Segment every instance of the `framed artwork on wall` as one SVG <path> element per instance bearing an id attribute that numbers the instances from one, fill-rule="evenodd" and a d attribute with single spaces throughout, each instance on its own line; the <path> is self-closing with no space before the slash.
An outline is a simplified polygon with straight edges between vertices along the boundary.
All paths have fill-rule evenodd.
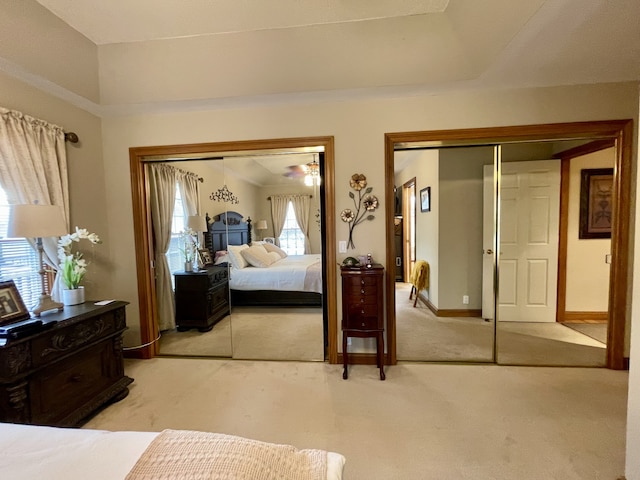
<path id="1" fill-rule="evenodd" d="M 582 169 L 581 174 L 580 205 L 579 224 L 579 239 L 594 239 L 611 238 L 613 181 L 613 168 L 604 168 L 602 169 Z"/>
<path id="2" fill-rule="evenodd" d="M 421 212 L 428 212 L 431 210 L 430 187 L 425 187 L 424 189 L 420 190 L 420 204 Z"/>

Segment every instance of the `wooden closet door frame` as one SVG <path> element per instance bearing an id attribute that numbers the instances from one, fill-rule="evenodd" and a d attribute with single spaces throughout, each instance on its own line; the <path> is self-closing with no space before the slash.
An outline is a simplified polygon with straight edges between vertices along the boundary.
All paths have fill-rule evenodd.
<path id="1" fill-rule="evenodd" d="M 628 363 L 624 355 L 626 327 L 629 323 L 627 306 L 629 275 L 631 269 L 630 246 L 631 202 L 633 119 L 613 120 L 480 128 L 470 129 L 403 132 L 385 134 L 385 201 L 387 205 L 394 205 L 394 147 L 412 143 L 424 146 L 470 146 L 522 141 L 562 140 L 568 138 L 601 140 L 609 139 L 614 141 L 616 148 L 616 159 L 614 172 L 614 188 L 611 254 L 612 258 L 610 277 L 609 308 L 609 325 L 607 341 L 606 366 L 611 369 L 626 369 Z M 388 346 L 387 359 L 388 364 L 396 364 L 395 282 L 392 276 L 386 276 L 386 290 L 387 342 Z M 386 237 L 387 247 L 394 244 L 393 217 L 393 209 L 386 208 Z M 387 265 L 394 265 L 393 248 L 387 248 Z"/>

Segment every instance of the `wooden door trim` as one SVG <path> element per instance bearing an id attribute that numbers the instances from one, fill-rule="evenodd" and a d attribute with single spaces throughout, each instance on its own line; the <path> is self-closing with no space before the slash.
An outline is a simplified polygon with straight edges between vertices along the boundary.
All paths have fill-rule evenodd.
<path id="1" fill-rule="evenodd" d="M 395 145 L 416 142 L 424 146 L 469 145 L 518 141 L 560 140 L 570 138 L 613 140 L 616 146 L 616 163 L 614 178 L 614 187 L 612 237 L 612 259 L 610 277 L 609 310 L 610 319 L 607 348 L 607 367 L 613 369 L 625 369 L 624 353 L 625 331 L 628 314 L 627 309 L 628 287 L 630 268 L 630 243 L 633 119 L 545 124 L 467 129 L 385 133 L 385 201 L 387 205 L 393 205 L 394 172 L 393 167 Z M 397 364 L 396 349 L 395 289 L 394 282 L 387 280 L 387 319 L 388 363 Z M 393 245 L 393 209 L 386 209 L 386 245 Z M 387 248 L 387 265 L 393 264 L 392 250 Z"/>
<path id="2" fill-rule="evenodd" d="M 558 258 L 558 272 L 557 301 L 556 322 L 567 322 L 566 297 L 567 262 L 568 242 L 569 198 L 570 170 L 571 159 L 592 153 L 615 146 L 615 139 L 602 139 L 556 153 L 553 157 L 561 159 L 561 186 L 560 209 L 560 224 Z"/>
<path id="3" fill-rule="evenodd" d="M 153 161 L 161 161 L 161 157 L 192 154 L 212 154 L 226 152 L 298 148 L 324 146 L 324 175 L 322 179 L 325 198 L 325 212 L 323 212 L 326 241 L 325 245 L 327 290 L 324 294 L 327 299 L 328 337 L 328 358 L 330 363 L 338 363 L 337 340 L 337 277 L 336 268 L 335 195 L 334 166 L 335 166 L 334 136 L 322 136 L 320 137 L 307 137 L 173 145 L 134 147 L 129 149 L 137 278 L 140 322 L 141 347 L 135 353 L 136 358 L 151 358 L 159 354 L 158 333 L 155 294 L 150 254 L 152 250 L 148 192 L 144 164 Z"/>
<path id="4" fill-rule="evenodd" d="M 407 203 L 408 191 L 412 186 L 415 192 L 416 186 L 416 177 L 413 178 L 405 182 L 402 186 L 402 197 L 403 203 L 402 207 L 403 219 L 403 278 L 404 282 L 408 282 L 411 274 L 412 265 L 411 252 L 411 246 L 415 241 L 415 230 L 414 235 L 412 239 L 410 233 L 410 222 L 407 220 L 411 213 L 409 202 Z"/>

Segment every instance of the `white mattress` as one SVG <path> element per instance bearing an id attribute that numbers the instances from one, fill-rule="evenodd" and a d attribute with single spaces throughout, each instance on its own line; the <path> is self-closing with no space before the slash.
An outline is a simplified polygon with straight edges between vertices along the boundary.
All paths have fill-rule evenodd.
<path id="1" fill-rule="evenodd" d="M 36 479 L 59 480 L 124 480 L 139 458 L 153 439 L 157 436 L 159 432 L 114 432 L 86 429 L 73 429 L 0 423 L 0 478 L 15 480 L 32 480 Z M 328 451 L 328 463 L 327 480 L 341 480 L 345 458 L 339 454 Z"/>
<path id="2" fill-rule="evenodd" d="M 229 285 L 232 290 L 267 290 L 290 291 L 304 291 L 322 293 L 321 254 L 310 254 L 308 255 L 290 255 L 266 268 L 246 267 L 241 269 L 231 268 Z"/>

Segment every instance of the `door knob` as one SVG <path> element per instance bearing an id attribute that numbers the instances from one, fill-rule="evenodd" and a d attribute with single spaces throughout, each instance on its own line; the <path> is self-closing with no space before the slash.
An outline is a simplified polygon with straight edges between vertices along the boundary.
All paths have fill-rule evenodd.
<path id="1" fill-rule="evenodd" d="M 493 250 L 491 249 L 489 249 L 484 252 L 490 255 L 494 254 L 493 253 Z"/>

